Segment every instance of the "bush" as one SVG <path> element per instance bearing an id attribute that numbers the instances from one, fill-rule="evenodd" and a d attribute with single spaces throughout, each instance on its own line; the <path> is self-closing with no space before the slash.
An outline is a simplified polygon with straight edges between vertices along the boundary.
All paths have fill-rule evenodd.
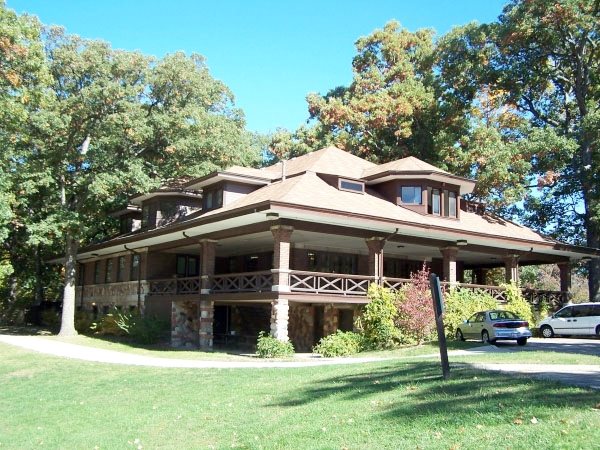
<path id="1" fill-rule="evenodd" d="M 461 324 L 473 314 L 479 311 L 491 309 L 496 309 L 498 305 L 497 301 L 489 294 L 480 290 L 475 291 L 458 287 L 455 287 L 446 292 L 444 296 L 444 314 L 443 318 L 446 337 L 454 337 L 457 328 Z"/>
<path id="2" fill-rule="evenodd" d="M 128 334 L 135 343 L 146 345 L 155 344 L 168 339 L 170 332 L 170 325 L 169 321 L 160 319 L 153 317 L 141 316 L 138 314 L 134 314 L 128 329 Z"/>
<path id="3" fill-rule="evenodd" d="M 291 342 L 284 342 L 277 339 L 262 331 L 261 331 L 258 336 L 256 348 L 256 355 L 262 358 L 271 358 L 288 357 L 294 355 L 294 349 Z"/>
<path id="4" fill-rule="evenodd" d="M 435 318 L 431 293 L 429 277 L 430 272 L 424 264 L 422 269 L 415 273 L 411 273 L 411 282 L 403 287 L 398 293 L 396 297 L 396 306 L 398 310 L 398 314 L 395 323 L 399 330 L 399 334 L 401 342 L 407 344 L 411 344 L 415 343 L 419 344 L 432 339 L 435 332 Z"/>
<path id="5" fill-rule="evenodd" d="M 369 303 L 365 306 L 361 315 L 357 320 L 356 325 L 362 334 L 364 339 L 364 346 L 369 349 L 385 349 L 394 348 L 397 344 L 399 337 L 398 329 L 395 326 L 394 321 L 398 314 L 394 301 L 394 296 L 390 290 L 372 283 L 369 287 L 368 292 Z"/>
<path id="6" fill-rule="evenodd" d="M 129 314 L 121 312 L 114 307 L 113 310 L 107 314 L 103 315 L 99 320 L 93 323 L 90 328 L 96 334 L 103 336 L 126 336 L 129 322 L 130 321 Z"/>
<path id="7" fill-rule="evenodd" d="M 40 315 L 40 320 L 42 325 L 51 329 L 56 329 L 60 328 L 61 322 L 61 317 L 60 312 L 54 309 L 44 309 Z"/>
<path id="8" fill-rule="evenodd" d="M 94 322 L 93 314 L 88 311 L 77 311 L 75 314 L 75 320 L 74 324 L 75 328 L 78 333 L 86 334 L 90 333 L 92 326 Z"/>
<path id="9" fill-rule="evenodd" d="M 506 294 L 507 304 L 505 309 L 514 313 L 523 319 L 529 322 L 530 326 L 535 326 L 535 320 L 532 305 L 523 297 L 521 289 L 518 284 L 512 282 L 509 284 L 500 285 L 506 289 Z"/>
<path id="10" fill-rule="evenodd" d="M 322 338 L 317 345 L 313 349 L 312 351 L 325 357 L 349 356 L 360 352 L 362 348 L 362 338 L 360 334 L 352 332 L 345 332 L 338 330 L 336 333 Z"/>

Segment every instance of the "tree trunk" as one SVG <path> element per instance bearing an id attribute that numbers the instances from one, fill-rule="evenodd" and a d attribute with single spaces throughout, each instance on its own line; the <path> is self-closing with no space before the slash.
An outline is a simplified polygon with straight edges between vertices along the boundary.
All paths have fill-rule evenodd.
<path id="1" fill-rule="evenodd" d="M 600 259 L 594 258 L 588 262 L 588 274 L 589 300 L 592 302 L 600 302 Z M 587 230 L 587 247 L 598 248 L 600 244 L 600 238 L 599 233 L 595 225 L 595 221 L 591 220 Z"/>
<path id="2" fill-rule="evenodd" d="M 75 306 L 75 283 L 76 257 L 78 249 L 78 243 L 67 231 L 66 240 L 64 271 L 65 269 L 64 279 L 63 302 L 62 311 L 61 326 L 59 336 L 73 336 L 78 334 L 74 326 Z"/>

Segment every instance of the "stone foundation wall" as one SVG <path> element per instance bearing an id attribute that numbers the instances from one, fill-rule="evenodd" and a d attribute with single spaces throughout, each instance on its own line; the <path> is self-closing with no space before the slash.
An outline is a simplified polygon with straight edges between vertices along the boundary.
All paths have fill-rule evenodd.
<path id="1" fill-rule="evenodd" d="M 296 351 L 299 352 L 311 352 L 314 342 L 314 307 L 302 304 L 295 304 L 291 303 L 289 310 L 289 327 L 288 329 L 289 337 L 293 344 Z"/>
<path id="2" fill-rule="evenodd" d="M 171 321 L 172 325 L 171 338 L 171 347 L 179 347 L 194 348 L 199 346 L 199 334 L 200 326 L 198 306 L 196 302 L 188 301 L 172 302 L 172 314 Z"/>

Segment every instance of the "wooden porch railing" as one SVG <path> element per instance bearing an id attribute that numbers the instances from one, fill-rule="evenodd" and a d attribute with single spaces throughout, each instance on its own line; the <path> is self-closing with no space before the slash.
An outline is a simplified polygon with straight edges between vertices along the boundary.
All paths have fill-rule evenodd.
<path id="1" fill-rule="evenodd" d="M 291 292 L 297 292 L 345 296 L 366 296 L 369 284 L 376 280 L 373 276 L 313 272 L 292 270 L 289 274 L 289 285 Z M 271 271 L 252 272 L 214 275 L 209 278 L 211 293 L 260 292 L 266 292 L 271 291 L 273 283 L 273 275 Z M 189 277 L 187 278 L 173 278 L 148 281 L 150 295 L 175 295 L 200 294 L 200 277 Z M 568 301 L 568 292 L 524 289 L 523 294 L 535 307 L 542 301 L 555 307 L 559 306 Z M 499 286 L 458 283 L 453 285 L 465 289 L 484 292 L 490 295 L 500 303 L 506 302 L 506 289 Z M 394 290 L 400 289 L 412 281 L 409 279 L 384 277 L 381 282 L 384 287 Z M 453 284 L 446 282 L 441 283 L 448 289 Z"/>
<path id="2" fill-rule="evenodd" d="M 152 295 L 159 295 L 200 294 L 200 277 L 194 277 L 176 278 L 153 280 L 149 280 L 149 293 Z"/>
<path id="3" fill-rule="evenodd" d="M 290 271 L 289 284 L 291 292 L 297 292 L 324 293 L 348 296 L 353 295 L 358 295 L 363 296 L 367 294 L 369 284 L 374 281 L 374 277 L 370 276 L 339 274 L 298 271 Z"/>
<path id="4" fill-rule="evenodd" d="M 258 272 L 252 272 L 218 275 L 210 276 L 211 284 L 211 292 L 219 293 L 242 292 L 257 292 L 270 291 L 273 283 L 273 277 L 271 271 L 262 271 Z"/>

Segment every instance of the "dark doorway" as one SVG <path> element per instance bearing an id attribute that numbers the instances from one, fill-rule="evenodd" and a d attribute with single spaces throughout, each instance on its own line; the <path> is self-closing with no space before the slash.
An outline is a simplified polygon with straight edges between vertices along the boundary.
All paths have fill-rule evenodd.
<path id="1" fill-rule="evenodd" d="M 340 309 L 338 313 L 338 329 L 342 331 L 353 331 L 353 327 L 354 311 L 351 309 Z"/>

